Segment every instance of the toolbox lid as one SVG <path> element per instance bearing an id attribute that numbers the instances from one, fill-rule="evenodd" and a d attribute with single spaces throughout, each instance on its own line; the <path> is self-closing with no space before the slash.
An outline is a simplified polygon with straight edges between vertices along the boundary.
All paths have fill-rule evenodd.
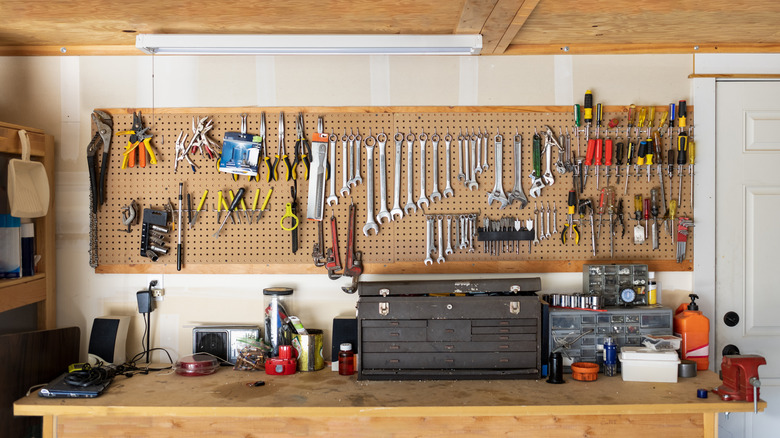
<path id="1" fill-rule="evenodd" d="M 359 296 L 404 296 L 440 294 L 463 295 L 476 295 L 509 294 L 523 296 L 536 296 L 535 292 L 541 290 L 541 279 L 537 277 L 529 277 L 525 278 L 445 280 L 423 280 L 368 282 L 359 281 L 358 292 Z"/>
<path id="2" fill-rule="evenodd" d="M 621 359 L 626 360 L 661 361 L 677 361 L 680 360 L 676 351 L 659 351 L 644 347 L 630 347 L 626 346 L 621 348 Z"/>

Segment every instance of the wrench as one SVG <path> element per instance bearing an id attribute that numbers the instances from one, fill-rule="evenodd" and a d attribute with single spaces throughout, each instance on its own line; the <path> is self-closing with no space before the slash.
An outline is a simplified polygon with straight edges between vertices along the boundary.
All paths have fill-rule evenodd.
<path id="1" fill-rule="evenodd" d="M 351 174 L 352 172 L 350 168 L 348 171 L 348 163 L 351 169 L 351 160 L 347 158 L 351 157 L 351 148 L 350 151 L 350 156 L 347 155 L 347 146 L 349 137 L 346 133 L 346 127 L 344 130 L 344 135 L 341 137 L 342 145 L 343 175 L 343 185 L 340 190 L 340 194 L 343 198 L 350 194 L 350 189 L 348 181 L 348 173 Z"/>
<path id="2" fill-rule="evenodd" d="M 362 138 L 357 129 L 357 133 L 355 136 L 355 146 L 354 153 L 355 151 L 354 162 L 354 167 L 355 175 L 350 184 L 354 183 L 354 187 L 358 184 L 363 182 L 360 171 L 361 167 L 361 142 Z"/>
<path id="3" fill-rule="evenodd" d="M 349 205 L 348 226 L 347 246 L 345 266 L 342 275 L 352 277 L 353 280 L 350 286 L 342 286 L 342 290 L 346 293 L 356 293 L 358 278 L 362 273 L 363 269 L 362 260 L 362 251 L 355 251 L 355 230 L 356 208 L 353 202 Z"/>
<path id="4" fill-rule="evenodd" d="M 318 241 L 313 244 L 312 251 L 312 256 L 315 266 L 320 267 L 325 266 L 326 260 L 323 254 L 324 242 L 323 226 L 323 222 L 321 221 L 317 221 L 318 233 Z"/>
<path id="5" fill-rule="evenodd" d="M 327 205 L 330 206 L 338 204 L 338 199 L 336 195 L 335 185 L 336 165 L 335 161 L 336 157 L 336 147 L 337 137 L 332 131 L 329 137 L 330 157 L 330 164 L 329 175 L 330 177 L 329 194 L 328 198 L 326 200 Z"/>
<path id="6" fill-rule="evenodd" d="M 340 257 L 338 245 L 338 239 L 336 217 L 332 215 L 330 221 L 331 229 L 332 247 L 327 249 L 326 254 L 326 268 L 328 272 L 328 277 L 332 280 L 339 279 L 343 273 L 335 272 L 341 269 Z"/>
<path id="7" fill-rule="evenodd" d="M 403 218 L 404 213 L 400 206 L 400 195 L 401 173 L 401 167 L 402 145 L 404 137 L 403 133 L 397 132 L 394 138 L 396 150 L 395 151 L 395 163 L 394 186 L 394 200 L 391 212 L 391 220 L 395 220 L 397 215 L 399 220 Z"/>
<path id="8" fill-rule="evenodd" d="M 459 223 L 458 230 L 459 228 L 458 236 L 460 241 L 459 244 L 458 249 L 467 249 L 467 241 L 465 231 L 467 218 L 463 215 L 460 215 L 458 219 L 458 225 Z"/>
<path id="9" fill-rule="evenodd" d="M 407 146 L 407 202 L 404 208 L 405 213 L 408 215 L 412 212 L 416 213 L 418 207 L 414 204 L 413 197 L 413 168 L 412 164 L 413 158 L 413 146 L 415 138 L 414 134 L 411 132 L 406 136 Z"/>
<path id="10" fill-rule="evenodd" d="M 354 154 L 355 136 L 350 129 L 350 134 L 348 138 L 349 140 L 349 155 L 343 159 L 349 163 L 349 175 L 348 186 L 352 186 L 355 184 L 354 177 L 354 169 L 355 165 L 354 158 Z"/>
<path id="11" fill-rule="evenodd" d="M 532 151 L 533 165 L 533 171 L 530 176 L 532 180 L 532 186 L 529 192 L 531 197 L 535 198 L 539 196 L 542 189 L 545 186 L 541 176 L 541 137 L 535 131 L 533 138 L 533 147 Z"/>
<path id="12" fill-rule="evenodd" d="M 539 239 L 544 240 L 546 237 L 544 231 L 544 224 L 543 220 L 544 210 L 544 206 L 542 206 L 542 210 L 538 210 L 537 206 L 535 201 L 535 212 L 534 210 L 535 215 L 538 214 L 538 222 L 535 222 L 535 225 L 537 225 L 539 229 Z M 537 220 L 536 216 L 534 220 Z"/>
<path id="13" fill-rule="evenodd" d="M 420 148 L 420 196 L 417 201 L 417 205 L 422 211 L 422 204 L 425 204 L 427 208 L 429 205 L 429 201 L 426 195 L 426 170 L 425 166 L 426 162 L 426 155 L 425 150 L 428 137 L 423 131 L 419 136 Z"/>
<path id="14" fill-rule="evenodd" d="M 551 136 L 547 135 L 546 137 L 547 139 L 544 150 L 545 152 L 545 170 L 542 176 L 544 184 L 547 186 L 554 184 L 554 179 L 551 170 L 551 157 L 553 143 L 549 141 Z"/>
<path id="15" fill-rule="evenodd" d="M 439 215 L 436 217 L 437 221 L 438 241 L 437 251 L 437 264 L 441 264 L 441 263 L 445 262 L 445 258 L 443 256 L 443 215 Z"/>
<path id="16" fill-rule="evenodd" d="M 481 160 L 481 151 L 480 144 L 483 138 L 483 135 L 478 127 L 477 129 L 476 140 L 476 152 L 475 150 L 476 158 L 472 155 L 472 163 L 474 167 L 473 171 L 475 176 L 476 173 L 482 173 Z M 487 136 L 487 131 L 484 135 Z M 473 132 L 471 136 L 474 136 Z"/>
<path id="17" fill-rule="evenodd" d="M 445 254 L 448 255 L 453 254 L 453 249 L 451 243 L 451 238 L 452 234 L 451 233 L 452 218 L 451 214 L 446 216 L 447 224 L 446 232 L 447 244 Z"/>
<path id="18" fill-rule="evenodd" d="M 553 215 L 553 227 L 552 231 L 553 235 L 558 233 L 557 224 L 557 207 L 555 202 L 554 200 L 552 213 Z M 549 200 L 548 202 L 548 209 L 549 207 Z"/>
<path id="19" fill-rule="evenodd" d="M 382 224 L 382 219 L 387 219 L 388 223 L 393 219 L 387 209 L 387 180 L 386 149 L 387 135 L 383 132 L 378 134 L 376 138 L 379 146 L 380 180 L 380 210 L 376 219 L 379 224 Z M 368 179 L 372 175 L 367 175 Z"/>
<path id="20" fill-rule="evenodd" d="M 545 212 L 546 222 L 546 232 L 545 237 L 549 239 L 550 237 L 551 239 L 551 212 L 549 204 L 549 200 L 547 203 L 547 208 Z"/>
<path id="21" fill-rule="evenodd" d="M 426 256 L 424 260 L 424 265 L 433 265 L 433 260 L 431 254 L 433 250 L 433 216 L 426 217 Z"/>
<path id="22" fill-rule="evenodd" d="M 467 170 L 470 174 L 470 178 L 468 181 L 467 185 L 470 191 L 478 188 L 478 184 L 476 180 L 476 174 L 475 169 L 470 167 L 467 156 L 466 162 Z M 474 131 L 472 127 L 472 133 L 470 137 L 470 151 L 471 163 L 476 163 L 476 146 L 478 138 Z"/>
<path id="23" fill-rule="evenodd" d="M 472 253 L 475 251 L 473 243 L 473 239 L 475 232 L 475 226 L 476 214 L 471 214 L 473 215 L 469 215 L 468 226 L 468 253 Z"/>
<path id="24" fill-rule="evenodd" d="M 463 169 L 464 169 L 463 165 L 464 161 L 464 143 L 463 145 L 464 139 L 468 139 L 462 135 L 462 127 L 457 139 L 458 143 L 459 165 L 459 172 L 457 178 L 459 180 L 466 182 L 466 176 Z M 468 168 L 468 164 L 466 164 L 466 168 Z M 466 160 L 468 157 L 466 154 Z"/>
<path id="25" fill-rule="evenodd" d="M 502 209 L 506 207 L 509 203 L 503 189 L 502 176 L 502 154 L 503 136 L 498 132 L 494 137 L 495 155 L 494 153 L 495 167 L 495 182 L 493 191 L 488 193 L 488 205 L 491 205 L 493 201 L 499 201 L 501 204 L 500 208 Z"/>
<path id="26" fill-rule="evenodd" d="M 533 242 L 532 242 L 534 246 L 538 245 L 540 242 L 537 236 L 536 218 L 535 215 L 533 220 L 527 220 L 526 222 L 527 226 L 528 226 L 534 230 L 534 238 Z"/>
<path id="27" fill-rule="evenodd" d="M 438 144 L 440 140 L 440 136 L 435 131 L 431 139 L 433 146 L 433 191 L 430 196 L 430 202 L 436 202 L 437 198 L 441 200 L 442 196 L 438 189 Z"/>
<path id="28" fill-rule="evenodd" d="M 483 159 L 482 170 L 487 171 L 489 167 L 488 162 L 488 156 L 487 158 L 488 152 L 488 131 L 486 127 L 485 129 L 485 133 L 483 137 Z"/>
<path id="29" fill-rule="evenodd" d="M 450 134 L 449 129 L 445 137 L 445 164 L 446 186 L 443 193 L 444 197 L 445 198 L 454 196 L 454 192 L 451 185 L 451 171 L 450 167 L 451 157 L 451 145 L 453 138 Z"/>
<path id="30" fill-rule="evenodd" d="M 563 161 L 564 150 L 563 146 L 564 140 L 563 136 L 561 134 L 560 141 L 555 135 L 552 129 L 549 125 L 545 125 L 548 142 L 557 146 L 558 152 L 558 159 L 555 164 L 557 174 L 565 174 L 566 170 Z"/>
<path id="31" fill-rule="evenodd" d="M 375 138 L 371 136 L 369 131 L 369 136 L 366 138 L 365 145 L 367 152 L 367 178 L 366 199 L 367 203 L 366 212 L 366 223 L 364 226 L 363 231 L 365 236 L 369 236 L 369 230 L 374 230 L 376 236 L 380 230 L 374 219 L 374 196 L 373 157 L 374 146 L 376 142 Z"/>
<path id="32" fill-rule="evenodd" d="M 528 201 L 522 187 L 522 153 L 521 149 L 522 145 L 522 137 L 516 129 L 516 134 L 514 138 L 515 175 L 515 182 L 514 187 L 508 196 L 508 201 L 511 205 L 515 201 L 520 202 L 520 209 L 523 209 L 527 205 Z"/>

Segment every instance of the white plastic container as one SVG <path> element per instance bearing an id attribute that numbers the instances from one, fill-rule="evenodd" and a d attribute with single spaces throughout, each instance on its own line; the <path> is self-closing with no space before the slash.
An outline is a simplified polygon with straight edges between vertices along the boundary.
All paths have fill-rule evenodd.
<path id="1" fill-rule="evenodd" d="M 676 383 L 678 376 L 678 368 L 680 360 L 676 352 L 672 351 L 655 351 L 651 349 L 642 347 L 623 347 L 619 356 L 622 369 L 621 373 L 623 381 L 654 382 L 661 382 Z"/>

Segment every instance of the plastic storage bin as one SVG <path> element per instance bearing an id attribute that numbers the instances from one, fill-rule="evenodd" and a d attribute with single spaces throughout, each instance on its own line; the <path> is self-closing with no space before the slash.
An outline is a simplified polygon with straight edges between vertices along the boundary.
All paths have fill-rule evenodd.
<path id="1" fill-rule="evenodd" d="M 654 382 L 661 382 L 676 383 L 678 376 L 678 367 L 680 363 L 680 359 L 675 351 L 657 351 L 642 347 L 623 347 L 619 356 L 622 368 L 621 374 L 623 381 Z"/>

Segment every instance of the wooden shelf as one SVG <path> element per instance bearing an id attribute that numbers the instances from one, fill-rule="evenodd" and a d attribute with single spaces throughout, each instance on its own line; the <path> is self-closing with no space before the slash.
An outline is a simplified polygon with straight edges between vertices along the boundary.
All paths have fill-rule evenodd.
<path id="1" fill-rule="evenodd" d="M 37 274 L 33 276 L 14 279 L 0 280 L 0 312 L 44 301 L 46 298 L 46 274 Z"/>

